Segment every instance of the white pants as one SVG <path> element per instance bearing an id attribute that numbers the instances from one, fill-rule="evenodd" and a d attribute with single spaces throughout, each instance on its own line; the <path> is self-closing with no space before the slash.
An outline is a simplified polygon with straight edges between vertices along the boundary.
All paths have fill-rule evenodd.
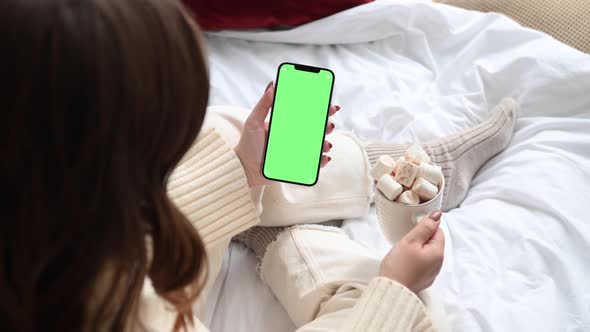
<path id="1" fill-rule="evenodd" d="M 312 187 L 301 186 L 276 182 L 266 186 L 263 194 L 256 190 L 252 194 L 254 201 L 262 194 L 261 226 L 282 226 L 299 225 L 286 229 L 268 248 L 260 267 L 261 277 L 270 288 L 301 332 L 322 331 L 337 331 L 340 324 L 354 305 L 371 279 L 378 275 L 381 258 L 359 243 L 352 240 L 339 228 L 316 225 L 301 225 L 339 219 L 360 217 L 367 213 L 372 196 L 372 181 L 369 175 L 369 164 L 359 140 L 351 133 L 337 131 L 326 138 L 334 145 L 329 154 L 333 158 L 328 166 L 321 170 L 318 183 Z M 231 107 L 209 107 L 204 127 L 215 126 L 232 146 L 238 143 L 243 122 L 251 111 L 246 109 Z M 439 330 L 447 330 L 444 309 L 431 293 L 426 291 L 419 294 Z M 211 267 L 210 273 L 218 274 L 219 267 Z"/>

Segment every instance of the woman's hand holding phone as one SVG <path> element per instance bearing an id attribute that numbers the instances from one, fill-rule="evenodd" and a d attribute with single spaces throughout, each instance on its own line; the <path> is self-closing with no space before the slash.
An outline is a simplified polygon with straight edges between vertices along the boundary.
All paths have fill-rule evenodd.
<path id="1" fill-rule="evenodd" d="M 242 131 L 240 140 L 234 149 L 241 162 L 247 177 L 249 186 L 252 187 L 264 185 L 271 182 L 262 175 L 262 166 L 269 124 L 266 119 L 273 104 L 274 90 L 274 85 L 272 81 L 267 86 L 264 93 L 246 120 Z M 321 168 L 329 163 L 331 159 L 328 155 L 323 154 L 321 158 Z M 329 115 L 332 116 L 341 109 L 339 106 L 330 105 Z M 323 145 L 323 153 L 329 152 L 333 145 L 326 140 Z M 330 134 L 334 130 L 335 126 L 333 122 L 328 122 L 326 134 Z"/>

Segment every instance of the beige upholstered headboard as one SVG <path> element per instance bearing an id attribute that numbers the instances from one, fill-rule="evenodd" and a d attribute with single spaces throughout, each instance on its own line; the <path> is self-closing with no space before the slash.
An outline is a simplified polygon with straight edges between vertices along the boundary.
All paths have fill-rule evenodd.
<path id="1" fill-rule="evenodd" d="M 436 2 L 443 3 L 472 10 L 476 10 L 484 12 L 495 12 L 503 14 L 510 17 L 524 26 L 545 32 L 564 43 L 590 54 L 590 0 L 433 0 Z"/>

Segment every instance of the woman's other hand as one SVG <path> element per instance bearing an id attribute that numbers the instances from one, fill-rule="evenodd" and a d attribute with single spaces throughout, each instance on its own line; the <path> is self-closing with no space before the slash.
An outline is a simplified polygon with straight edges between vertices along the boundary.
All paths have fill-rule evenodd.
<path id="1" fill-rule="evenodd" d="M 266 118 L 273 104 L 274 90 L 274 85 L 272 81 L 267 86 L 264 93 L 245 122 L 241 135 L 240 140 L 234 149 L 242 164 L 247 177 L 249 186 L 252 187 L 263 185 L 269 182 L 262 174 L 262 165 L 269 124 Z M 326 155 L 322 155 L 320 167 L 324 167 L 332 159 Z M 324 140 L 323 151 L 325 154 L 331 150 L 332 144 Z M 334 130 L 335 126 L 333 122 L 328 122 L 326 134 L 330 134 Z M 330 106 L 329 113 L 330 116 L 334 115 L 340 108 L 339 106 Z"/>
<path id="2" fill-rule="evenodd" d="M 440 271 L 443 262 L 444 254 L 444 235 L 442 231 L 439 227 L 442 211 L 436 211 L 420 222 L 404 237 L 397 243 L 384 258 L 381 263 L 380 276 L 394 280 L 400 283 L 416 293 L 430 286 Z"/>

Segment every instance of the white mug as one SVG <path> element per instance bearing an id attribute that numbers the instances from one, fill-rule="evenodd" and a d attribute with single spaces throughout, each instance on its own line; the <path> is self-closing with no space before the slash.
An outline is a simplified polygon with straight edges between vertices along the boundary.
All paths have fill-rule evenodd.
<path id="1" fill-rule="evenodd" d="M 439 192 L 432 200 L 418 205 L 408 205 L 388 200 L 376 187 L 375 204 L 379 223 L 382 231 L 387 240 L 392 244 L 396 242 L 408 233 L 419 221 L 428 216 L 433 212 L 441 209 L 445 183 L 444 178 L 439 187 Z"/>

